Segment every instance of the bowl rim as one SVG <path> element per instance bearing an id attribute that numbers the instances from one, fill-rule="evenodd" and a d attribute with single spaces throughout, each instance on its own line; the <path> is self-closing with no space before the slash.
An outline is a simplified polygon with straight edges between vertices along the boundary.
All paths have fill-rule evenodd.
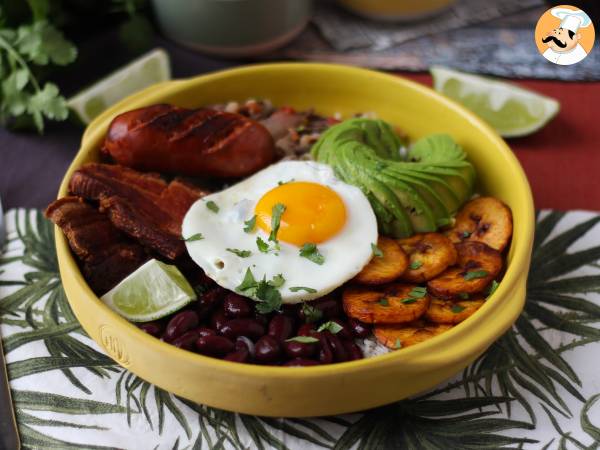
<path id="1" fill-rule="evenodd" d="M 68 241 L 59 227 L 55 225 L 55 236 L 60 272 L 73 271 L 74 280 L 96 306 L 102 308 L 135 339 L 163 353 L 180 359 L 195 360 L 231 373 L 251 377 L 296 379 L 319 378 L 325 375 L 340 375 L 372 369 L 376 366 L 388 366 L 416 360 L 425 364 L 444 358 L 445 362 L 457 361 L 482 352 L 513 322 L 521 311 L 524 301 L 513 300 L 510 320 L 489 320 L 500 304 L 505 308 L 504 315 L 508 314 L 504 300 L 519 289 L 519 285 L 524 284 L 527 274 L 521 267 L 529 267 L 535 219 L 532 195 L 527 178 L 518 160 L 506 143 L 494 130 L 481 119 L 461 105 L 426 86 L 397 75 L 340 64 L 292 62 L 280 63 L 251 64 L 250 65 L 218 71 L 186 79 L 168 81 L 151 86 L 122 100 L 102 113 L 88 126 L 83 135 L 80 148 L 69 166 L 61 183 L 57 198 L 68 196 L 68 184 L 72 174 L 96 147 L 115 114 L 137 107 L 160 102 L 164 98 L 186 90 L 190 87 L 224 77 L 234 77 L 251 73 L 267 73 L 273 71 L 301 71 L 333 72 L 339 75 L 367 75 L 383 81 L 392 82 L 431 98 L 466 119 L 496 145 L 507 165 L 504 170 L 513 175 L 513 188 L 518 190 L 523 199 L 524 206 L 520 223 L 513 225 L 520 235 L 519 242 L 511 241 L 512 259 L 497 289 L 474 315 L 443 333 L 414 346 L 407 347 L 400 352 L 392 351 L 385 354 L 352 361 L 308 367 L 285 367 L 234 363 L 180 349 L 149 335 L 107 307 L 87 284 L 69 247 Z M 468 345 L 454 346 L 451 350 L 441 344 L 445 341 L 451 342 L 459 336 L 471 333 L 476 329 L 484 333 L 488 339 L 481 339 L 479 343 L 469 341 Z"/>

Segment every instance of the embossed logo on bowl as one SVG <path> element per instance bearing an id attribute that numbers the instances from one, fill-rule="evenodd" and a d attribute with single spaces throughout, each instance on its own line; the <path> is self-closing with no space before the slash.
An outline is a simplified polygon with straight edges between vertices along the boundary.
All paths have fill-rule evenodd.
<path id="1" fill-rule="evenodd" d="M 124 366 L 128 366 L 131 364 L 128 352 L 125 346 L 113 333 L 110 327 L 106 325 L 102 325 L 100 328 L 100 335 L 102 344 L 107 353 L 121 365 Z"/>

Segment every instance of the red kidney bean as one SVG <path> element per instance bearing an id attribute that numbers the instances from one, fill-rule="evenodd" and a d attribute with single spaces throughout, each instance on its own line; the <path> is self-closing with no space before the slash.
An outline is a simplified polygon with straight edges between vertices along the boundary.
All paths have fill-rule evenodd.
<path id="1" fill-rule="evenodd" d="M 299 358 L 295 358 L 283 364 L 283 366 L 290 367 L 302 367 L 319 365 L 319 362 L 316 361 L 311 359 Z"/>
<path id="2" fill-rule="evenodd" d="M 245 336 L 253 340 L 256 340 L 265 334 L 265 327 L 259 322 L 254 319 L 246 318 L 227 320 L 219 329 L 219 333 L 228 338 L 233 339 L 239 336 Z"/>
<path id="3" fill-rule="evenodd" d="M 266 328 L 269 321 L 269 316 L 264 314 L 261 314 L 257 312 L 255 312 L 254 317 L 254 319 L 260 323 Z"/>
<path id="4" fill-rule="evenodd" d="M 363 359 L 364 356 L 362 351 L 358 345 L 355 342 L 347 340 L 342 342 L 345 348 L 348 355 L 348 359 L 350 360 L 354 360 Z"/>
<path id="5" fill-rule="evenodd" d="M 204 336 L 198 338 L 195 343 L 197 351 L 202 354 L 213 356 L 223 356 L 233 351 L 234 349 L 234 343 L 230 340 L 222 336 Z"/>
<path id="6" fill-rule="evenodd" d="M 283 304 L 281 308 L 282 314 L 295 318 L 296 317 L 298 317 L 300 308 L 299 305 L 295 304 Z"/>
<path id="7" fill-rule="evenodd" d="M 222 327 L 228 320 L 222 308 L 218 309 L 212 313 L 210 320 L 210 324 L 212 328 L 218 332 L 219 332 Z"/>
<path id="8" fill-rule="evenodd" d="M 291 358 L 310 358 L 316 353 L 317 347 L 316 343 L 303 343 L 295 341 L 287 341 L 283 343 L 283 348 L 286 354 Z"/>
<path id="9" fill-rule="evenodd" d="M 320 348 L 318 358 L 321 364 L 329 364 L 333 362 L 334 358 L 333 352 L 328 339 L 324 335 L 323 333 L 313 333 L 312 335 L 319 339 Z"/>
<path id="10" fill-rule="evenodd" d="M 249 357 L 250 355 L 248 349 L 245 345 L 241 345 L 238 349 L 237 342 L 235 351 L 227 354 L 223 359 L 228 361 L 241 363 L 249 361 Z"/>
<path id="11" fill-rule="evenodd" d="M 342 329 L 337 333 L 335 334 L 341 339 L 352 339 L 353 337 L 352 330 L 347 322 L 344 321 L 340 319 L 332 319 L 331 321 L 336 323 L 342 327 Z"/>
<path id="12" fill-rule="evenodd" d="M 210 328 L 206 327 L 199 327 L 197 330 L 199 334 L 199 336 L 211 336 L 216 335 L 216 331 Z"/>
<path id="13" fill-rule="evenodd" d="M 159 337 L 163 332 L 165 328 L 164 323 L 157 321 L 149 322 L 139 324 L 138 327 L 145 332 L 155 337 Z"/>
<path id="14" fill-rule="evenodd" d="M 197 302 L 196 309 L 200 320 L 204 320 L 205 318 L 209 317 L 212 312 L 220 305 L 226 292 L 223 288 L 217 287 L 208 291 L 204 294 L 200 296 Z"/>
<path id="15" fill-rule="evenodd" d="M 315 331 L 315 325 L 311 323 L 305 323 L 300 326 L 297 332 L 298 337 L 299 336 L 307 336 L 311 335 L 311 333 Z"/>
<path id="16" fill-rule="evenodd" d="M 348 323 L 353 335 L 357 338 L 364 338 L 368 337 L 371 333 L 371 327 L 367 324 L 361 322 L 353 318 L 349 318 Z"/>
<path id="17" fill-rule="evenodd" d="M 240 318 L 247 317 L 251 315 L 253 311 L 252 307 L 247 299 L 237 294 L 233 293 L 228 293 L 223 302 L 223 306 L 225 314 L 228 318 Z"/>
<path id="18" fill-rule="evenodd" d="M 197 313 L 191 310 L 185 310 L 178 313 L 172 317 L 167 326 L 163 338 L 165 341 L 170 342 L 182 335 L 186 332 L 198 326 L 199 320 Z"/>
<path id="19" fill-rule="evenodd" d="M 187 331 L 187 332 L 171 341 L 171 344 L 179 348 L 187 350 L 192 350 L 196 341 L 200 336 L 199 330 L 197 329 Z"/>
<path id="20" fill-rule="evenodd" d="M 248 338 L 244 336 L 240 336 L 236 339 L 235 346 L 236 350 L 240 349 L 241 347 L 246 348 L 249 352 L 251 358 L 254 357 L 255 351 L 255 344 Z"/>
<path id="21" fill-rule="evenodd" d="M 268 335 L 273 337 L 281 342 L 293 336 L 294 330 L 294 322 L 293 318 L 286 315 L 280 314 L 276 314 L 271 320 L 268 327 Z"/>
<path id="22" fill-rule="evenodd" d="M 267 363 L 271 363 L 277 361 L 281 356 L 281 346 L 278 340 L 271 336 L 267 335 L 262 337 L 256 342 L 255 347 L 255 359 L 260 362 Z"/>
<path id="23" fill-rule="evenodd" d="M 327 296 L 310 302 L 310 305 L 315 307 L 320 310 L 323 314 L 323 319 L 330 319 L 338 317 L 342 314 L 342 308 L 339 300 L 331 296 Z"/>
<path id="24" fill-rule="evenodd" d="M 348 356 L 345 348 L 341 340 L 335 335 L 328 331 L 324 331 L 323 334 L 327 340 L 331 348 L 333 354 L 334 360 L 338 362 L 342 362 L 348 360 Z"/>

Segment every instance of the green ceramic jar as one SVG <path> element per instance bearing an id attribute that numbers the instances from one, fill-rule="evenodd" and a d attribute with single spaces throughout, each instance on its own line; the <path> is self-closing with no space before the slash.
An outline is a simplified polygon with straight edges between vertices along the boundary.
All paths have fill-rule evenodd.
<path id="1" fill-rule="evenodd" d="M 185 46 L 204 52 L 231 57 L 251 56 L 267 52 L 284 45 L 290 41 L 302 31 L 310 18 L 312 0 L 151 0 L 159 27 L 165 36 Z"/>

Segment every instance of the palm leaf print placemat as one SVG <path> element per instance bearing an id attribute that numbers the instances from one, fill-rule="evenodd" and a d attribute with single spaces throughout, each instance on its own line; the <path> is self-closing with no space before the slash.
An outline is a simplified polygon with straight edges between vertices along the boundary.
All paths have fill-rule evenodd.
<path id="1" fill-rule="evenodd" d="M 155 387 L 117 365 L 85 334 L 71 311 L 61 285 L 56 258 L 52 225 L 36 210 L 17 209 L 7 213 L 8 241 L 0 259 L 0 326 L 21 438 L 25 448 L 96 449 L 200 449 L 219 448 L 244 449 L 354 449 L 479 449 L 502 448 L 537 449 L 598 449 L 600 438 L 600 215 L 591 212 L 539 212 L 525 309 L 515 325 L 481 357 L 453 379 L 420 396 L 357 414 L 314 419 L 277 419 L 240 415 L 194 404 Z"/>

